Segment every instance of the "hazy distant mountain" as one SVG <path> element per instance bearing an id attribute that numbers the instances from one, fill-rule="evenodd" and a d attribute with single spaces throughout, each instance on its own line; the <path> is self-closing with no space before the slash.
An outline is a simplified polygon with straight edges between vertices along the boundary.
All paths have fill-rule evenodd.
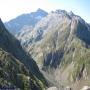
<path id="1" fill-rule="evenodd" d="M 57 83 L 58 87 L 61 83 L 66 86 L 69 85 L 76 90 L 80 90 L 80 88 L 84 85 L 90 85 L 90 83 L 87 84 L 88 81 L 89 83 L 90 77 L 90 69 L 89 71 L 90 65 L 90 25 L 85 22 L 82 18 L 76 15 L 71 12 L 69 13 L 64 10 L 56 10 L 55 12 L 53 11 L 50 13 L 45 17 L 38 22 L 32 30 L 29 29 L 23 32 L 20 32 L 17 36 L 17 37 L 20 41 L 22 45 L 31 55 L 41 68 L 50 74 L 51 72 L 51 76 L 58 84 Z M 77 86 L 77 82 L 79 81 L 79 86 Z"/>
<path id="2" fill-rule="evenodd" d="M 9 21 L 5 23 L 6 28 L 13 34 L 15 35 L 15 33 L 17 33 L 22 29 L 28 27 L 29 24 L 29 27 L 34 27 L 36 23 L 42 19 L 43 17 L 47 16 L 48 13 L 41 9 L 39 9 L 35 12 L 32 12 L 28 14 L 23 14 L 17 17 L 16 18 Z"/>
<path id="3" fill-rule="evenodd" d="M 0 19 L 0 89 L 3 88 L 7 88 L 12 87 L 12 89 L 15 88 L 19 88 L 19 90 L 43 90 L 45 88 L 46 82 L 43 76 L 40 72 L 36 64 L 30 56 L 31 55 L 29 55 L 24 51 L 20 45 L 19 41 L 8 32 L 4 26 L 4 25 Z"/>

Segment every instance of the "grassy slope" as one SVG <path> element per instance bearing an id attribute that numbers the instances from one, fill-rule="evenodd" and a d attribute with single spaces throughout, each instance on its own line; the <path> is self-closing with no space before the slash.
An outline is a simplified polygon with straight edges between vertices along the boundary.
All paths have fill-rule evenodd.
<path id="1" fill-rule="evenodd" d="M 42 90 L 44 87 L 40 80 L 35 77 L 30 73 L 29 74 L 29 70 L 23 65 L 25 64 L 23 64 L 18 60 L 10 54 L 1 49 L 0 50 L 0 86 L 9 87 L 10 86 L 11 87 L 15 86 L 15 88 L 20 88 L 22 90 L 31 90 L 29 89 L 33 90 L 37 89 L 38 90 Z"/>
<path id="2" fill-rule="evenodd" d="M 0 71 L 1 69 L 0 76 L 0 81 L 1 86 L 6 86 L 7 84 L 7 87 L 10 81 L 11 84 L 10 85 L 16 86 L 16 87 L 21 89 L 22 90 L 29 90 L 29 87 L 32 90 L 44 90 L 42 89 L 46 86 L 43 86 L 47 84 L 46 83 L 45 79 L 41 73 L 40 72 L 36 64 L 30 56 L 31 55 L 29 55 L 24 51 L 20 45 L 19 41 L 8 32 L 4 26 L 1 20 L 0 21 Z M 30 80 L 27 79 L 30 78 Z"/>

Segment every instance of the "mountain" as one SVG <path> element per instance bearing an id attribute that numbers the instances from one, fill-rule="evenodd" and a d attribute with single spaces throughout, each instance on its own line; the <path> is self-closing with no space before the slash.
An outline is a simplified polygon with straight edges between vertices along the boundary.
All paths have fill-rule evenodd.
<path id="1" fill-rule="evenodd" d="M 21 46 L 18 40 L 8 32 L 1 20 L 0 18 L 0 89 L 3 88 L 1 89 L 5 88 L 9 88 L 13 89 L 15 88 L 21 90 L 42 90 L 44 89 L 46 85 L 46 81 L 45 79 L 39 70 L 38 67 L 35 62 L 31 57 L 31 56 L 24 51 Z"/>
<path id="2" fill-rule="evenodd" d="M 36 23 L 42 19 L 43 17 L 47 16 L 48 13 L 41 9 L 39 9 L 35 12 L 32 12 L 28 14 L 23 14 L 17 17 L 16 18 L 9 21 L 5 23 L 5 27 L 13 34 L 15 35 L 15 33 L 17 33 L 23 29 L 23 28 L 27 28 L 29 26 L 30 27 L 34 27 Z"/>
<path id="3" fill-rule="evenodd" d="M 60 85 L 69 86 L 74 90 L 79 90 L 85 85 L 90 85 L 89 80 L 90 82 L 90 69 L 89 71 L 90 65 L 90 25 L 84 21 L 81 17 L 76 15 L 72 12 L 67 12 L 64 10 L 55 10 L 57 11 L 53 11 L 39 21 L 32 30 L 29 29 L 25 31 L 27 32 L 22 32 L 17 35 L 17 37 L 20 41 L 23 47 L 24 48 L 28 51 L 37 63 L 40 68 L 42 68 L 43 71 L 41 72 L 44 72 L 44 76 L 49 76 L 48 80 L 49 79 L 53 81 L 50 82 L 54 82 L 55 85 L 56 83 L 58 88 Z"/>

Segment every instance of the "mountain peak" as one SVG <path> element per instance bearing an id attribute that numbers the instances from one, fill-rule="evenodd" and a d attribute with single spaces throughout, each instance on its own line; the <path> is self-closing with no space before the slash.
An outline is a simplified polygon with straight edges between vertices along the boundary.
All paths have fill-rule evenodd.
<path id="1" fill-rule="evenodd" d="M 75 14 L 71 11 L 70 10 L 69 15 L 73 15 L 72 16 Z"/>
<path id="2" fill-rule="evenodd" d="M 6 28 L 13 34 L 15 34 L 22 30 L 24 26 L 30 26 L 34 27 L 36 23 L 42 19 L 44 17 L 48 15 L 49 14 L 45 11 L 39 8 L 39 9 L 34 12 L 32 12 L 28 14 L 23 14 L 19 16 L 14 19 L 10 20 L 10 21 L 5 23 Z"/>
<path id="3" fill-rule="evenodd" d="M 44 12 L 42 11 L 46 12 L 40 8 L 39 9 L 38 7 L 37 12 Z"/>
<path id="4" fill-rule="evenodd" d="M 58 9 L 54 12 L 59 13 L 67 13 L 67 11 L 59 9 Z"/>
<path id="5" fill-rule="evenodd" d="M 63 14 L 67 14 L 67 11 L 59 9 L 55 10 L 57 11 L 52 11 L 51 13 Z"/>
<path id="6" fill-rule="evenodd" d="M 45 17 L 48 13 L 45 11 L 39 8 L 38 8 L 36 12 L 37 13 L 42 14 L 40 15 L 45 15 Z"/>

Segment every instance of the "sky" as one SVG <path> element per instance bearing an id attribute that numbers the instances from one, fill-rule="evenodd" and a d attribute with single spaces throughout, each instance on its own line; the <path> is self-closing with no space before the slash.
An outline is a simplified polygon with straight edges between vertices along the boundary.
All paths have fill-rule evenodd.
<path id="1" fill-rule="evenodd" d="M 86 22 L 90 23 L 90 0 L 0 0 L 0 17 L 4 23 L 5 22 L 8 21 L 18 16 L 19 15 L 26 13 L 29 13 L 35 11 L 39 8 L 40 8 L 48 12 L 53 11 L 55 11 L 57 9 L 65 10 L 69 12 L 71 11 L 77 15 L 81 16 Z"/>

